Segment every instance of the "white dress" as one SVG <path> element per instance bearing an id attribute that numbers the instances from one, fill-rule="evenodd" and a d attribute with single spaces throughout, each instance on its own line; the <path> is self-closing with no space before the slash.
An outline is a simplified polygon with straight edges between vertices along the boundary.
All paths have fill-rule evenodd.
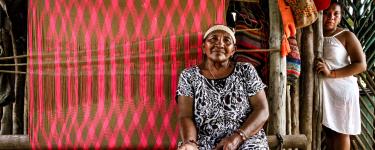
<path id="1" fill-rule="evenodd" d="M 357 82 L 357 78 L 353 76 L 337 78 L 322 78 L 322 84 L 321 93 L 323 104 L 323 117 L 322 124 L 327 127 L 337 132 L 345 134 L 354 135 L 361 133 L 361 121 L 359 99 L 359 90 Z M 324 37 L 323 52 L 323 56 L 330 70 L 342 68 L 350 64 L 350 59 L 347 52 L 345 48 L 339 40 L 334 37 L 344 32 L 342 31 L 330 37 Z"/>

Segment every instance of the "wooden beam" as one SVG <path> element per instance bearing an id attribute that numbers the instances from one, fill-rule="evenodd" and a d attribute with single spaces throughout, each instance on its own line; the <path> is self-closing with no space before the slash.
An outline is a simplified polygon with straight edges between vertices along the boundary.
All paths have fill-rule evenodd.
<path id="1" fill-rule="evenodd" d="M 31 149 L 29 138 L 27 135 L 0 135 L 0 149 Z"/>
<path id="2" fill-rule="evenodd" d="M 1 135 L 0 138 L 0 149 L 31 149 L 30 142 L 28 135 Z M 296 148 L 305 149 L 307 144 L 307 139 L 305 135 L 282 135 L 283 141 L 283 148 Z M 269 135 L 271 136 L 267 136 L 268 140 L 269 147 L 273 149 L 279 146 L 280 145 L 280 141 L 277 137 L 276 135 Z"/>
<path id="3" fill-rule="evenodd" d="M 281 148 L 299 148 L 303 150 L 306 149 L 307 143 L 307 138 L 305 135 L 301 134 L 297 135 L 282 135 L 283 141 L 283 147 Z M 267 136 L 268 140 L 269 147 L 272 149 L 273 149 L 277 148 L 280 144 L 280 140 L 278 139 L 276 135 L 269 135 L 271 136 Z"/>

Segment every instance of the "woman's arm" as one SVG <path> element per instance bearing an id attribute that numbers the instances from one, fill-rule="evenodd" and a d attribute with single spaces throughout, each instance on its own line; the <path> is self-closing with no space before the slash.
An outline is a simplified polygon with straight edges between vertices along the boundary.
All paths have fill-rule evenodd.
<path id="1" fill-rule="evenodd" d="M 250 102 L 252 107 L 252 111 L 244 123 L 240 128 L 240 129 L 244 131 L 245 135 L 248 137 L 255 135 L 263 126 L 264 124 L 267 120 L 269 116 L 269 112 L 267 99 L 265 94 L 264 90 L 261 90 L 255 95 L 249 98 L 249 102 Z"/>
<path id="2" fill-rule="evenodd" d="M 352 32 L 346 31 L 337 37 L 340 41 L 345 47 L 350 58 L 351 62 L 352 63 L 342 68 L 334 70 L 329 70 L 323 59 L 318 59 L 316 66 L 318 74 L 320 72 L 325 76 L 333 78 L 340 77 L 345 77 L 350 76 L 361 73 L 361 72 L 365 71 L 367 67 L 366 63 L 366 59 L 361 45 L 359 41 L 355 35 Z"/>
<path id="3" fill-rule="evenodd" d="M 267 99 L 264 90 L 261 90 L 253 96 L 249 98 L 249 102 L 250 102 L 252 107 L 252 111 L 243 124 L 240 128 L 243 132 L 245 137 L 249 138 L 259 132 L 267 120 L 269 116 L 269 112 Z M 243 141 L 243 137 L 238 133 L 239 134 L 233 134 L 230 136 L 223 139 L 216 147 L 216 149 L 233 150 L 237 149 Z"/>
<path id="4" fill-rule="evenodd" d="M 177 98 L 178 104 L 178 121 L 180 128 L 180 134 L 184 144 L 179 149 L 197 148 L 197 145 L 188 141 L 196 141 L 197 139 L 197 133 L 195 125 L 193 121 L 193 100 L 191 97 L 187 96 L 178 96 L 178 100 Z"/>

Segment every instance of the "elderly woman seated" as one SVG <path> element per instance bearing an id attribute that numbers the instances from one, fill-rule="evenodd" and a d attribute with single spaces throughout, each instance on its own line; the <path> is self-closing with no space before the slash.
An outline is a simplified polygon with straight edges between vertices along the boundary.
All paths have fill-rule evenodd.
<path id="1" fill-rule="evenodd" d="M 235 45 L 236 41 L 233 30 L 224 25 L 214 25 L 208 29 L 204 35 L 202 48 L 203 48 L 204 59 L 202 63 L 196 66 L 184 69 L 180 75 L 177 90 L 177 100 L 179 112 L 178 117 L 182 141 L 179 145 L 179 150 L 189 150 L 202 149 L 206 150 L 217 149 L 233 150 L 238 149 L 269 149 L 265 133 L 262 128 L 269 116 L 267 99 L 264 91 L 265 85 L 261 80 L 253 66 L 248 63 L 235 62 L 231 59 L 236 49 Z"/>

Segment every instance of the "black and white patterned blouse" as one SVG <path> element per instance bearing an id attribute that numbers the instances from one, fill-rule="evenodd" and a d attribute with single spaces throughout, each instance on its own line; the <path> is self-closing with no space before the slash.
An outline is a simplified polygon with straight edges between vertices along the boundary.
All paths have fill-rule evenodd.
<path id="1" fill-rule="evenodd" d="M 177 90 L 176 92 L 177 96 L 188 96 L 193 98 L 194 112 L 194 122 L 197 128 L 199 149 L 204 150 L 210 150 L 219 143 L 221 139 L 234 133 L 248 117 L 252 110 L 251 106 L 249 102 L 249 97 L 253 96 L 259 91 L 266 87 L 257 74 L 252 64 L 237 62 L 234 70 L 227 78 L 209 80 L 201 74 L 198 66 L 196 66 L 183 70 L 180 75 Z M 265 133 L 263 129 L 242 144 L 239 148 L 248 150 L 269 149 Z"/>

